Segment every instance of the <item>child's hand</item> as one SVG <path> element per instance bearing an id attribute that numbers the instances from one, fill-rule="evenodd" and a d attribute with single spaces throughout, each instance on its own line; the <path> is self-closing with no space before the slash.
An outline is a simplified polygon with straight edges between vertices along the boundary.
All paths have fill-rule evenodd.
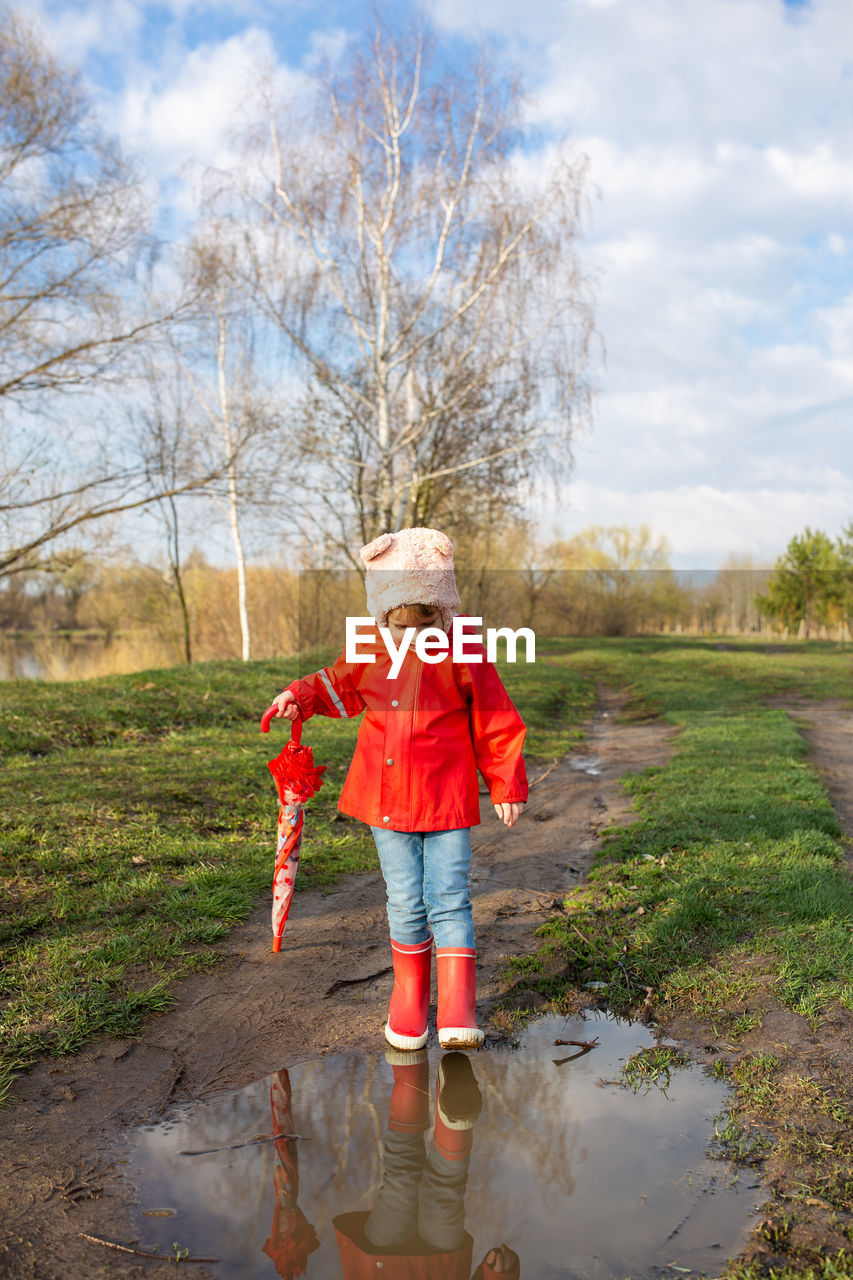
<path id="1" fill-rule="evenodd" d="M 272 705 L 278 706 L 278 710 L 274 718 L 285 718 L 291 721 L 295 720 L 300 714 L 299 708 L 296 700 L 293 694 L 289 691 L 285 690 L 274 700 Z"/>
<path id="2" fill-rule="evenodd" d="M 499 1248 L 490 1250 L 486 1260 L 489 1266 L 498 1273 L 503 1273 L 512 1269 L 514 1265 L 518 1263 L 518 1256 L 506 1244 L 502 1244 Z"/>
<path id="3" fill-rule="evenodd" d="M 494 1274 L 502 1275 L 511 1274 L 518 1276 L 519 1272 L 519 1257 L 509 1246 L 504 1244 L 488 1251 L 477 1273 L 478 1276 L 483 1274 L 487 1268 Z"/>
<path id="4" fill-rule="evenodd" d="M 522 814 L 524 807 L 524 802 L 502 802 L 498 803 L 494 803 L 494 808 L 498 817 L 506 826 L 511 827 L 516 823 Z"/>

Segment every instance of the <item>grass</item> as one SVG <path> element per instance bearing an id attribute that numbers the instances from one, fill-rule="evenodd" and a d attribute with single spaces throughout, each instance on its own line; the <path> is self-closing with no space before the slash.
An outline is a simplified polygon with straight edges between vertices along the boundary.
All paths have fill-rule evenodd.
<path id="1" fill-rule="evenodd" d="M 841 863 L 844 837 L 791 718 L 766 700 L 784 694 L 853 699 L 850 650 L 822 642 L 789 645 L 779 654 L 744 641 L 721 650 L 713 641 L 676 638 L 577 642 L 539 638 L 537 666 L 516 665 L 503 674 L 528 727 L 526 750 L 531 772 L 576 744 L 599 682 L 630 691 L 625 717 L 638 723 L 661 716 L 680 731 L 670 763 L 627 780 L 638 818 L 629 828 L 612 830 L 587 882 L 568 895 L 564 910 L 541 930 L 538 952 L 514 963 L 520 986 L 560 1000 L 601 983 L 597 991 L 616 1012 L 638 1010 L 651 994 L 656 1017 L 688 1012 L 737 1047 L 737 1061 L 718 1059 L 714 1071 L 732 1082 L 737 1103 L 717 1128 L 719 1152 L 753 1162 L 772 1154 L 798 1170 L 804 1195 L 820 1196 L 840 1211 L 853 1197 L 852 1119 L 845 1099 L 808 1073 L 783 1071 L 776 1056 L 750 1049 L 768 1000 L 800 1013 L 816 1029 L 832 1011 L 853 1011 L 853 881 Z M 210 664 L 74 683 L 8 682 L 0 686 L 0 842 L 0 1033 L 4 1049 L 0 1089 L 39 1055 L 68 1053 L 96 1034 L 135 1035 L 149 1014 L 168 1007 L 176 977 L 217 963 L 221 942 L 269 890 L 276 797 L 264 763 L 286 740 L 280 724 L 265 741 L 256 730 L 260 712 L 298 669 L 284 661 Z M 337 814 L 336 805 L 358 724 L 316 718 L 305 738 L 328 766 L 326 785 L 308 808 L 301 885 L 325 889 L 342 873 L 376 866 L 368 829 Z M 749 1264 L 730 1264 L 725 1280 L 835 1280 L 852 1272 L 838 1254 L 763 1271 Z M 626 1063 L 626 1084 L 663 1085 L 679 1061 L 655 1050 Z M 774 1249 L 787 1250 L 790 1216 L 783 1206 L 766 1230 Z M 523 1014 L 508 1006 L 497 1015 L 509 1036 L 519 1034 Z M 335 655 L 321 652 L 303 657 L 302 671 L 311 671 Z M 779 1122 L 772 1143 L 762 1118 Z"/>
<path id="2" fill-rule="evenodd" d="M 755 1025 L 756 1013 L 745 1008 L 772 970 L 774 991 L 780 1001 L 816 1024 L 831 1001 L 850 1002 L 849 976 L 853 969 L 853 881 L 842 865 L 843 835 L 822 783 L 806 760 L 804 742 L 788 714 L 767 705 L 767 695 L 796 691 L 853 698 L 849 657 L 837 651 L 802 649 L 782 655 L 718 652 L 698 644 L 657 640 L 551 646 L 548 660 L 632 691 L 628 716 L 661 715 L 680 729 L 675 753 L 667 765 L 624 780 L 638 815 L 636 823 L 611 834 L 588 880 L 567 898 L 565 914 L 543 927 L 541 960 L 561 950 L 575 986 L 604 981 L 609 1006 L 627 1012 L 652 987 L 657 1009 L 684 1008 L 738 1037 Z"/>
<path id="3" fill-rule="evenodd" d="M 723 1274 L 723 1280 L 850 1280 L 851 1275 L 849 1259 L 840 1253 L 826 1258 L 816 1267 L 782 1266 L 772 1266 L 767 1268 L 751 1265 L 732 1264 Z"/>
<path id="4" fill-rule="evenodd" d="M 70 1053 L 99 1032 L 121 1037 L 138 1033 L 147 1015 L 168 1008 L 175 978 L 218 962 L 219 945 L 233 927 L 248 916 L 270 885 L 277 799 L 265 762 L 283 746 L 288 732 L 279 721 L 266 739 L 258 731 L 259 716 L 278 691 L 295 677 L 335 658 L 333 653 L 313 653 L 296 661 L 225 662 L 61 684 L 22 680 L 0 683 L 0 1041 L 0 1097 L 15 1075 L 39 1055 Z M 329 888 L 340 875 L 377 867 L 370 830 L 336 809 L 359 724 L 316 717 L 305 736 L 318 761 L 328 765 L 323 788 L 308 806 L 298 888 Z M 577 672 L 516 666 L 504 674 L 528 725 L 527 756 L 545 761 L 578 740 L 580 720 L 594 705 L 594 686 Z"/>
<path id="5" fill-rule="evenodd" d="M 686 1054 L 672 1046 L 656 1045 L 641 1050 L 630 1056 L 622 1067 L 621 1074 L 624 1083 L 636 1093 L 643 1087 L 647 1093 L 653 1084 L 664 1093 L 670 1083 L 673 1071 L 686 1068 L 690 1065 L 690 1059 Z"/>
<path id="6" fill-rule="evenodd" d="M 615 642 L 550 642 L 546 660 L 631 692 L 625 717 L 637 722 L 661 716 L 679 730 L 670 762 L 623 781 L 634 800 L 637 819 L 630 827 L 612 830 L 587 881 L 569 894 L 562 912 L 540 929 L 539 950 L 509 965 L 519 985 L 564 1002 L 596 982 L 599 995 L 618 1013 L 638 1012 L 651 995 L 658 1021 L 690 1014 L 715 1040 L 725 1036 L 733 1052 L 714 1066 L 734 1087 L 731 1109 L 716 1126 L 715 1150 L 727 1159 L 754 1166 L 773 1156 L 777 1191 L 766 1242 L 792 1263 L 768 1272 L 737 1265 L 725 1272 L 727 1280 L 747 1280 L 758 1273 L 793 1280 L 853 1275 L 852 1259 L 824 1248 L 821 1259 L 789 1229 L 799 1215 L 825 1203 L 834 1236 L 853 1237 L 849 1208 L 853 1191 L 853 1125 L 848 1082 L 830 1067 L 816 1080 L 791 1068 L 807 1051 L 793 1044 L 785 1072 L 772 1054 L 750 1051 L 762 1030 L 762 1012 L 783 1006 L 802 1016 L 816 1033 L 853 1005 L 853 880 L 842 862 L 846 842 L 823 785 L 807 760 L 804 742 L 790 716 L 767 701 L 778 694 L 853 699 L 850 650 L 828 645 L 796 645 L 776 655 L 747 644 L 720 651 L 711 643 L 659 639 Z"/>

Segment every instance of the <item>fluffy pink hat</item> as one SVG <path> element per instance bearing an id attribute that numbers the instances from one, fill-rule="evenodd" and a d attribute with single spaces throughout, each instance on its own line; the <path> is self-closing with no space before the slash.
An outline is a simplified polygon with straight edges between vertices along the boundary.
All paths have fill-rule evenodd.
<path id="1" fill-rule="evenodd" d="M 460 601 L 455 582 L 453 559 L 453 544 L 445 534 L 437 530 L 419 527 L 380 535 L 361 549 L 360 555 L 367 569 L 366 580 L 367 608 L 379 626 L 386 626 L 389 612 L 400 605 L 420 603 L 434 607 L 440 612 L 443 629 L 447 632 L 460 607 Z"/>

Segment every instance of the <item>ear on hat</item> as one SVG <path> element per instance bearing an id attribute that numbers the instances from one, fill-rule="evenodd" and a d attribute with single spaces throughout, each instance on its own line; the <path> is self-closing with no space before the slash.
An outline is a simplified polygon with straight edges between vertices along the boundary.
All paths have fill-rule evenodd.
<path id="1" fill-rule="evenodd" d="M 439 554 L 445 557 L 452 557 L 453 549 L 453 544 L 447 535 L 438 530 L 430 530 L 430 544 Z"/>
<path id="2" fill-rule="evenodd" d="M 372 560 L 383 554 L 393 544 L 394 538 L 391 533 L 383 533 L 362 548 L 360 554 L 363 561 L 366 565 Z"/>

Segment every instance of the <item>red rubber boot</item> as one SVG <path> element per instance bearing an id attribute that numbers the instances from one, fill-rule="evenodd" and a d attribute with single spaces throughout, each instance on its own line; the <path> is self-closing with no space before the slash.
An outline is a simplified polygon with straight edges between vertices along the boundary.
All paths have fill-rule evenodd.
<path id="1" fill-rule="evenodd" d="M 393 1131 L 407 1133 L 424 1132 L 430 1125 L 429 1064 L 426 1049 L 415 1053 L 390 1050 L 384 1056 L 393 1069 L 394 1083 L 390 1102 L 388 1128 Z"/>
<path id="2" fill-rule="evenodd" d="M 473 1128 L 482 1110 L 482 1097 L 469 1059 L 462 1053 L 452 1052 L 445 1055 L 439 1065 L 436 1080 L 436 1106 L 433 1142 L 435 1148 L 446 1160 L 457 1161 L 464 1159 L 471 1151 L 473 1139 Z"/>
<path id="3" fill-rule="evenodd" d="M 426 1043 L 428 1035 L 427 1023 L 429 1003 L 432 937 L 420 944 L 401 944 L 391 939 L 394 979 L 388 1019 L 385 1028 L 385 1037 L 395 1049 L 410 1051 L 421 1049 Z"/>
<path id="4" fill-rule="evenodd" d="M 477 1027 L 475 1009 L 475 959 L 476 953 L 474 948 L 441 948 L 436 951 L 437 961 L 438 1001 L 437 1024 L 441 1048 L 469 1049 L 482 1046 L 485 1034 Z"/>

